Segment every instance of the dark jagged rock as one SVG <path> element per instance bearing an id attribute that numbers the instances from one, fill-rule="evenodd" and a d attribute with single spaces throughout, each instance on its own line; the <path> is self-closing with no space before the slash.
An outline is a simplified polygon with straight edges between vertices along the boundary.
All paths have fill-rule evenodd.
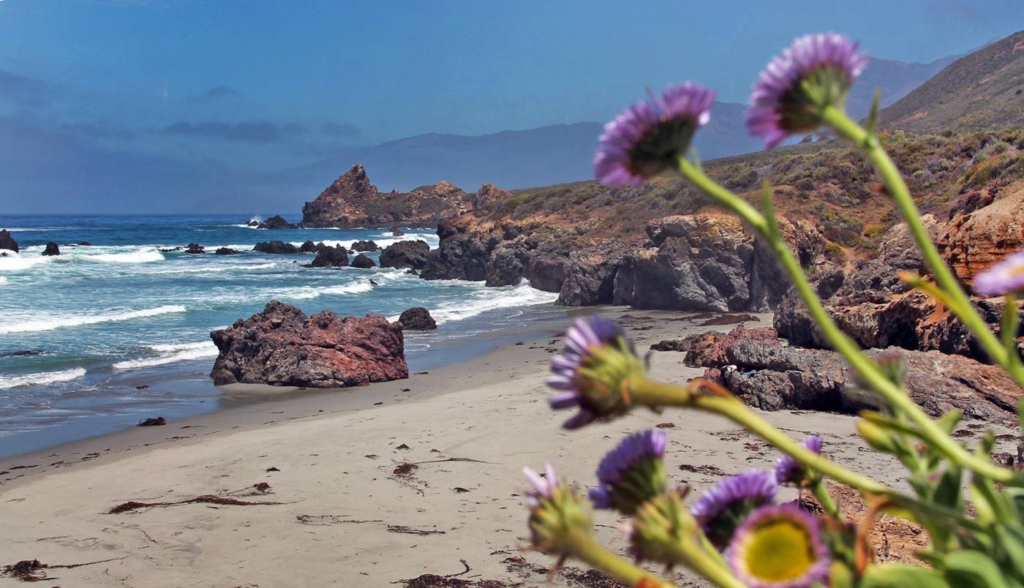
<path id="1" fill-rule="evenodd" d="M 392 227 L 391 230 L 391 235 L 397 237 L 404 236 L 405 234 L 400 228 L 396 227 Z"/>
<path id="2" fill-rule="evenodd" d="M 723 333 L 713 333 L 700 334 L 688 336 L 681 339 L 677 339 L 663 340 L 650 346 L 651 351 L 676 352 L 689 352 L 694 343 L 708 335 L 723 337 Z"/>
<path id="3" fill-rule="evenodd" d="M 347 251 L 344 247 L 339 245 L 335 247 L 325 247 L 319 250 L 314 260 L 309 266 L 314 268 L 329 267 L 343 267 L 349 265 L 349 261 Z"/>
<path id="4" fill-rule="evenodd" d="M 76 244 L 79 246 L 92 246 L 92 243 L 87 241 L 83 241 Z"/>
<path id="5" fill-rule="evenodd" d="M 162 253 L 166 253 L 183 251 L 186 248 L 179 246 L 175 247 L 167 248 L 158 248 L 158 251 Z"/>
<path id="6" fill-rule="evenodd" d="M 435 330 L 437 326 L 435 321 L 432 317 L 427 309 L 422 307 L 413 307 L 402 312 L 396 324 L 403 330 Z"/>
<path id="7" fill-rule="evenodd" d="M 379 251 L 380 247 L 372 240 L 369 241 L 361 240 L 353 243 L 352 247 L 352 251 L 357 252 L 372 252 Z"/>
<path id="8" fill-rule="evenodd" d="M 316 253 L 319 249 L 318 245 L 311 240 L 306 240 L 300 247 L 300 252 L 305 253 Z M 321 242 L 320 247 L 324 246 Z"/>
<path id="9" fill-rule="evenodd" d="M 434 227 L 440 219 L 457 215 L 472 206 L 472 199 L 462 190 L 447 182 L 417 188 L 406 194 L 394 192 L 383 194 L 369 181 L 365 169 L 360 165 L 355 165 L 326 189 L 313 201 L 305 203 L 301 225 L 305 227 L 380 228 L 394 227 L 398 224 L 410 227 Z"/>
<path id="10" fill-rule="evenodd" d="M 223 247 L 219 248 L 215 250 L 215 255 L 236 255 L 241 253 L 236 250 L 229 248 Z"/>
<path id="11" fill-rule="evenodd" d="M 367 269 L 376 267 L 376 263 L 370 258 L 364 254 L 360 252 L 351 262 L 351 267 L 363 269 Z"/>
<path id="12" fill-rule="evenodd" d="M 251 227 L 258 228 L 259 224 L 260 224 L 259 221 L 253 220 L 255 219 L 251 219 L 245 223 L 247 226 Z"/>
<path id="13" fill-rule="evenodd" d="M 267 254 L 296 254 L 300 253 L 299 248 L 289 243 L 277 240 L 266 242 L 260 242 L 255 245 L 253 250 L 259 252 Z"/>
<path id="14" fill-rule="evenodd" d="M 836 411 L 854 413 L 866 407 L 875 407 L 876 401 L 856 386 L 851 372 L 839 354 L 832 351 L 785 346 L 781 340 L 766 336 L 767 329 L 736 329 L 725 337 L 705 338 L 693 343 L 687 357 L 688 364 L 692 355 L 699 358 L 699 364 L 709 368 L 704 377 L 718 381 L 751 405 L 765 410 L 794 409 Z M 949 409 L 963 410 L 965 417 L 1008 425 L 1015 421 L 1015 405 L 1024 393 L 1001 368 L 985 365 L 966 357 L 933 351 L 923 352 L 890 348 L 868 350 L 866 354 L 875 358 L 886 353 L 897 353 L 908 362 L 907 388 L 912 398 L 930 415 L 938 416 Z"/>
<path id="15" fill-rule="evenodd" d="M 8 230 L 4 229 L 0 231 L 0 250 L 9 250 L 17 253 L 20 251 L 18 243 L 12 238 Z"/>
<path id="16" fill-rule="evenodd" d="M 58 244 L 54 242 L 47 242 L 44 250 L 42 253 L 43 256 L 59 256 L 61 253 Z"/>
<path id="17" fill-rule="evenodd" d="M 197 243 L 191 243 L 186 247 L 185 252 L 189 254 L 205 254 L 205 248 Z"/>
<path id="18" fill-rule="evenodd" d="M 611 304 L 613 300 L 614 283 L 617 267 L 617 262 L 609 262 L 603 258 L 574 253 L 570 255 L 569 259 L 564 266 L 564 277 L 559 294 L 559 303 L 569 306 L 588 306 L 602 304 Z"/>
<path id="19" fill-rule="evenodd" d="M 379 316 L 368 316 L 364 318 L 344 317 L 325 311 L 308 317 L 296 307 L 273 301 L 262 312 L 244 320 L 238 320 L 230 328 L 212 332 L 211 337 L 220 352 L 211 374 L 216 385 L 244 383 L 321 388 L 347 387 L 408 378 L 408 369 L 404 354 L 404 342 L 401 329 Z"/>
<path id="20" fill-rule="evenodd" d="M 416 241 L 400 241 L 385 248 L 382 252 L 379 259 L 381 267 L 398 268 L 409 268 L 417 270 L 421 269 L 425 266 L 430 248 L 426 241 L 418 240 Z"/>
<path id="21" fill-rule="evenodd" d="M 299 225 L 289 222 L 280 215 L 275 215 L 262 222 L 257 223 L 257 227 L 261 229 L 295 229 L 300 228 Z"/>

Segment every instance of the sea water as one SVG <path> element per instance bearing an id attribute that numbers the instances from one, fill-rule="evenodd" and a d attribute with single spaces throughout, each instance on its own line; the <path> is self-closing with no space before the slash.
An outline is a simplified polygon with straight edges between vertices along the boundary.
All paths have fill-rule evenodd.
<path id="1" fill-rule="evenodd" d="M 237 216 L 0 216 L 0 229 L 7 228 L 22 248 L 20 253 L 0 258 L 0 458 L 131 426 L 146 416 L 177 418 L 218 410 L 223 404 L 208 375 L 218 352 L 208 334 L 260 311 L 272 299 L 295 305 L 308 314 L 328 309 L 340 315 L 380 314 L 394 321 L 405 308 L 426 306 L 439 324 L 436 332 L 406 333 L 406 352 L 411 371 L 423 370 L 479 355 L 506 341 L 493 335 L 533 321 L 565 314 L 554 302 L 556 295 L 532 289 L 527 284 L 497 289 L 466 281 L 425 281 L 401 269 L 305 268 L 314 255 L 271 255 L 251 251 L 256 242 L 276 239 L 299 245 L 305 240 L 349 247 L 357 240 L 374 240 L 381 248 L 400 240 L 424 240 L 434 249 L 439 241 L 433 231 L 405 229 L 405 236 L 393 236 L 390 230 L 338 229 L 265 230 L 251 228 Z M 206 247 L 206 255 L 164 250 L 196 243 Z M 59 243 L 62 255 L 48 258 L 41 255 L 47 241 Z M 214 255 L 218 246 L 239 250 L 240 255 Z M 380 253 L 366 253 L 377 262 Z"/>

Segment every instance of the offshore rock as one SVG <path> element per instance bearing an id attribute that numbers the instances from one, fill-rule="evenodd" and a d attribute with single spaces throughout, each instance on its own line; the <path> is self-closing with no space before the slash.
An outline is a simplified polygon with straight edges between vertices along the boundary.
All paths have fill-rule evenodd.
<path id="1" fill-rule="evenodd" d="M 357 252 L 372 252 L 379 251 L 380 248 L 374 241 L 370 240 L 370 241 L 361 240 L 353 243 L 351 249 L 352 251 Z"/>
<path id="2" fill-rule="evenodd" d="M 432 317 L 427 309 L 422 307 L 413 307 L 402 312 L 396 324 L 403 330 L 436 330 L 437 326 L 435 321 Z"/>
<path id="3" fill-rule="evenodd" d="M 235 255 L 240 254 L 240 252 L 231 248 L 223 247 L 219 248 L 215 250 L 215 255 Z"/>
<path id="4" fill-rule="evenodd" d="M 332 267 L 343 267 L 349 265 L 349 261 L 347 251 L 344 247 L 339 245 L 334 247 L 326 246 L 319 250 L 313 262 L 308 266 L 313 268 Z"/>
<path id="5" fill-rule="evenodd" d="M 185 253 L 192 254 L 205 254 L 205 248 L 197 243 L 191 243 L 185 248 Z"/>
<path id="6" fill-rule="evenodd" d="M 405 268 L 418 270 L 423 268 L 427 262 L 427 257 L 430 250 L 429 244 L 421 240 L 414 241 L 400 241 L 385 248 L 382 252 L 379 259 L 381 267 L 397 268 L 401 269 Z"/>
<path id="7" fill-rule="evenodd" d="M 363 269 L 367 269 L 376 267 L 376 263 L 370 258 L 364 254 L 360 252 L 351 262 L 351 267 Z"/>
<path id="8" fill-rule="evenodd" d="M 276 215 L 256 224 L 257 228 L 264 229 L 295 229 L 300 228 L 299 225 L 289 222 L 280 215 Z"/>
<path id="9" fill-rule="evenodd" d="M 308 317 L 298 308 L 272 300 L 262 312 L 244 320 L 238 320 L 229 328 L 212 332 L 211 337 L 220 352 L 210 375 L 216 385 L 242 383 L 321 388 L 338 388 L 408 378 L 408 369 L 404 354 L 404 341 L 401 330 L 382 317 L 370 315 L 364 318 L 344 317 L 325 311 Z"/>
<path id="10" fill-rule="evenodd" d="M 46 245 L 44 250 L 41 255 L 46 256 L 59 256 L 61 253 L 58 244 L 54 242 L 48 242 Z"/>
<path id="11" fill-rule="evenodd" d="M 9 250 L 17 253 L 20 249 L 18 244 L 11 236 L 8 230 L 4 229 L 0 231 L 0 250 Z"/>
<path id="12" fill-rule="evenodd" d="M 296 254 L 300 253 L 300 249 L 294 245 L 277 240 L 266 242 L 259 242 L 254 246 L 253 251 L 269 254 Z"/>

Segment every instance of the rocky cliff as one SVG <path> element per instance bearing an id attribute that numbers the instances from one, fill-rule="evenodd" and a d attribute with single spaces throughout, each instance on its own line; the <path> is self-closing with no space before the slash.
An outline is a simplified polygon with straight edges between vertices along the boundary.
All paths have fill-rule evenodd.
<path id="1" fill-rule="evenodd" d="M 313 201 L 304 203 L 302 227 L 381 228 L 399 226 L 435 228 L 441 219 L 454 216 L 501 195 L 501 191 L 489 185 L 482 186 L 478 194 L 468 194 L 459 188 L 447 182 L 439 182 L 433 185 L 417 188 L 408 193 L 391 192 L 382 193 L 370 181 L 362 165 L 356 165 L 336 180 Z"/>

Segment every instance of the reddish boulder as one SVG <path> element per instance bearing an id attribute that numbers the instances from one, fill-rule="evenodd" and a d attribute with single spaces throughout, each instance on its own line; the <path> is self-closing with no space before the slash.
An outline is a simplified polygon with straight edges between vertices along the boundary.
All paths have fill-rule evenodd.
<path id="1" fill-rule="evenodd" d="M 216 385 L 244 383 L 321 388 L 339 388 L 408 378 L 408 369 L 404 354 L 404 341 L 401 330 L 382 317 L 369 315 L 365 318 L 339 317 L 328 310 L 308 317 L 299 308 L 272 300 L 263 311 L 245 320 L 238 320 L 229 328 L 212 332 L 211 336 L 220 353 L 210 374 Z"/>

